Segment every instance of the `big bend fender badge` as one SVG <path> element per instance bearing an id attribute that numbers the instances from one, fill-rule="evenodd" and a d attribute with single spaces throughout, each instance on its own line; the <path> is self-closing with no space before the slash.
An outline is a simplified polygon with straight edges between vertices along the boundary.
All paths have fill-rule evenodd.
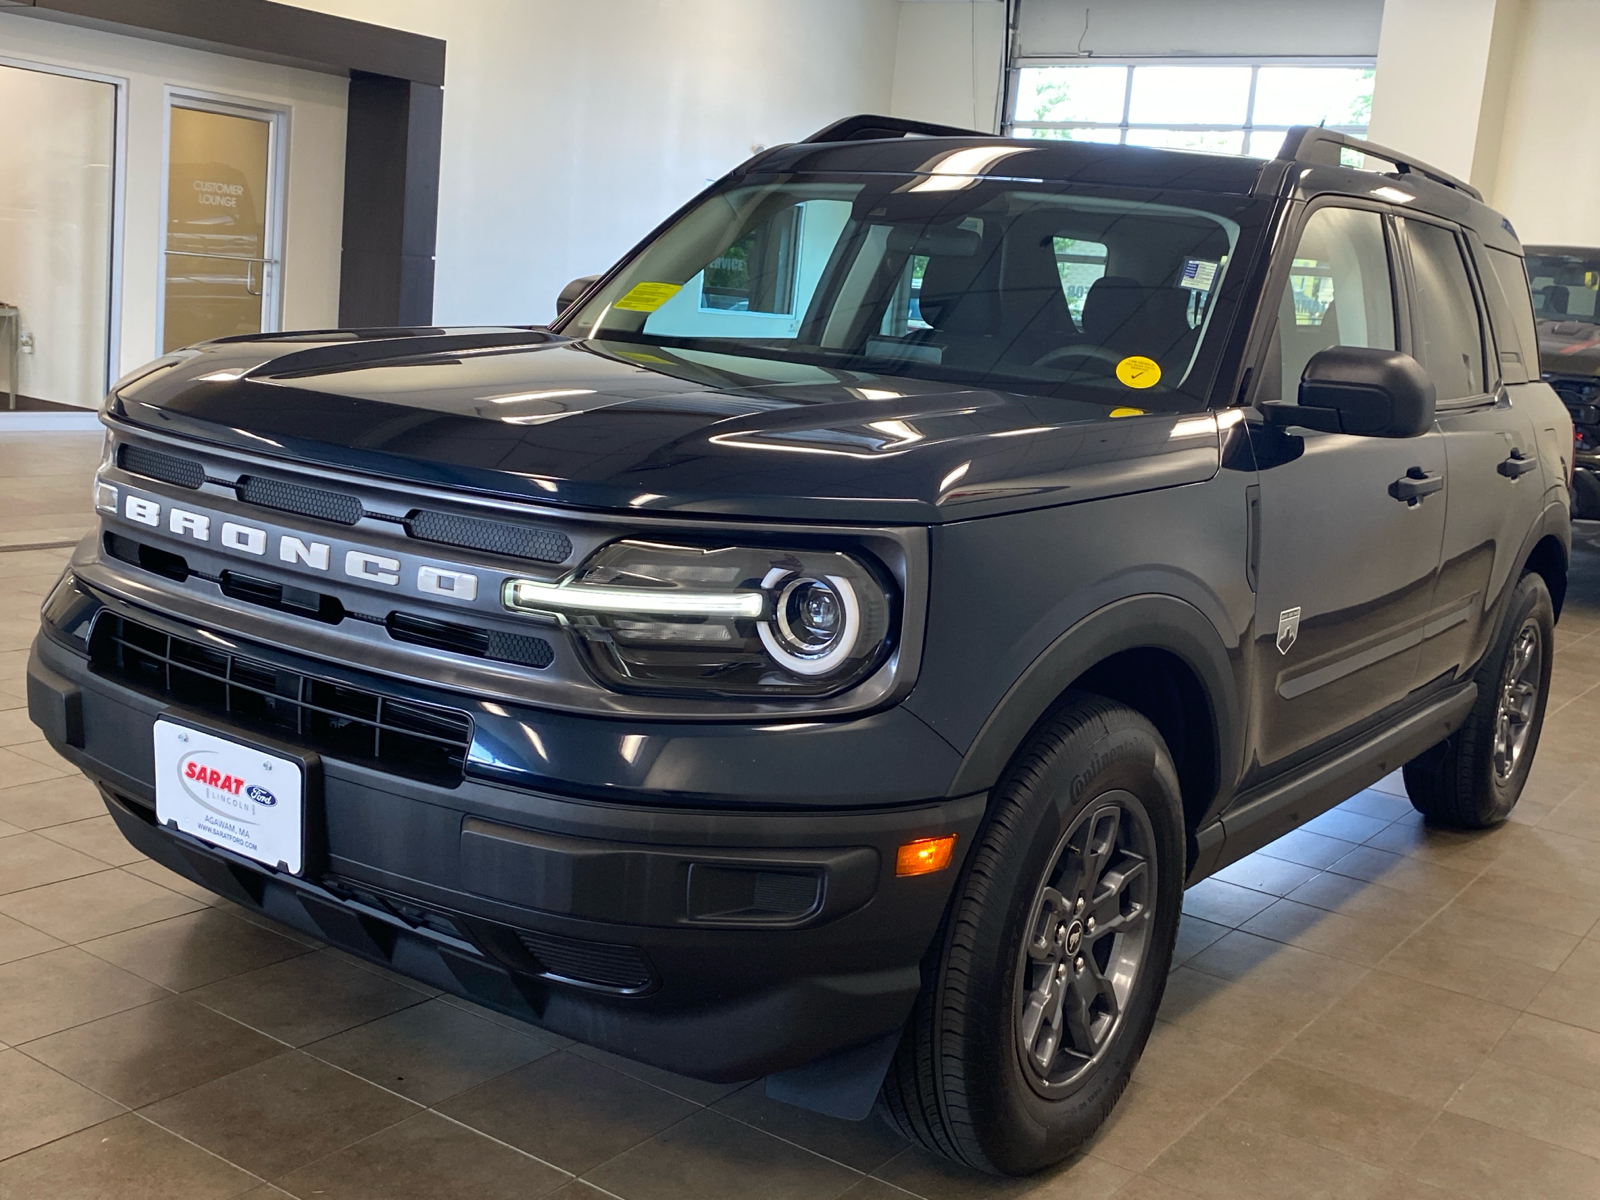
<path id="1" fill-rule="evenodd" d="M 1276 643 L 1279 654 L 1286 655 L 1297 638 L 1301 615 L 1301 608 L 1297 607 L 1280 612 Z"/>

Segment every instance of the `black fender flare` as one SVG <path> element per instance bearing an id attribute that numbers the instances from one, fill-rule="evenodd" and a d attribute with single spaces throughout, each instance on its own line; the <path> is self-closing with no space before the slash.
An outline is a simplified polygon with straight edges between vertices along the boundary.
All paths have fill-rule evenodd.
<path id="1" fill-rule="evenodd" d="M 1034 727 L 1073 681 L 1101 660 L 1125 650 L 1149 648 L 1172 652 L 1195 672 L 1208 699 L 1216 755 L 1215 772 L 1219 793 L 1229 790 L 1240 761 L 1243 719 L 1234 668 L 1224 641 L 1212 621 L 1195 605 L 1169 594 L 1139 594 L 1113 601 L 1080 618 L 1039 654 L 1003 696 L 968 747 L 948 794 L 963 795 L 990 789 Z M 1209 817 L 1217 801 L 1212 795 L 1205 806 Z"/>

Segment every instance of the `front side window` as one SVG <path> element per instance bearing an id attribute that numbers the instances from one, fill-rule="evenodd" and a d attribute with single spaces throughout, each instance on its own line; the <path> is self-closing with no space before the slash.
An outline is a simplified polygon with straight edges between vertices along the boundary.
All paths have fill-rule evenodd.
<path id="1" fill-rule="evenodd" d="M 1441 402 L 1478 395 L 1485 391 L 1483 344 L 1479 315 L 1459 240 L 1452 230 L 1426 222 L 1408 219 L 1404 220 L 1416 287 L 1413 301 L 1416 356 L 1434 381 L 1437 399 Z"/>
<path id="2" fill-rule="evenodd" d="M 1317 352 L 1337 345 L 1396 349 L 1394 293 L 1382 218 L 1373 211 L 1327 207 L 1314 211 L 1302 229 L 1279 305 L 1277 329 L 1268 349 L 1270 360 L 1264 370 L 1262 399 L 1295 403 L 1303 370 Z"/>
<path id="3" fill-rule="evenodd" d="M 939 175 L 825 178 L 788 176 L 768 183 L 735 183 L 704 200 L 646 248 L 586 306 L 560 322 L 562 332 L 616 348 L 623 356 L 733 354 L 835 370 L 897 375 L 1059 394 L 1144 407 L 1193 407 L 1204 402 L 1205 381 L 1192 377 L 1242 228 L 1228 210 L 1260 218 L 1262 201 L 1206 197 L 1185 204 L 1069 193 L 1060 185 Z"/>

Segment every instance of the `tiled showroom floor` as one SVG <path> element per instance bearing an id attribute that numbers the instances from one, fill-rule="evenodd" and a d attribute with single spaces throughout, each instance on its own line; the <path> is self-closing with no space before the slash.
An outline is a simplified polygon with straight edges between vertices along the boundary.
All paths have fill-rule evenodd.
<path id="1" fill-rule="evenodd" d="M 1424 830 L 1393 777 L 1188 894 L 1179 957 L 1149 1050 L 1112 1122 L 1082 1158 L 1039 1180 L 1002 1182 L 961 1171 L 908 1146 L 880 1125 L 825 1119 L 765 1101 L 758 1086 L 718 1087 L 666 1075 L 537 1032 L 264 924 L 142 859 L 120 839 L 91 789 L 39 740 L 23 711 L 23 667 L 39 603 L 69 551 L 5 548 L 66 541 L 82 532 L 99 437 L 33 434 L 0 438 L 0 1043 L 0 1198 L 196 1200 L 237 1196 L 359 1198 L 621 1197 L 627 1200 L 1038 1196 L 1084 1198 L 1587 1198 L 1600 1196 L 1600 643 L 1600 526 L 1585 526 L 1559 637 L 1555 693 L 1533 777 L 1511 824 L 1474 836 Z"/>

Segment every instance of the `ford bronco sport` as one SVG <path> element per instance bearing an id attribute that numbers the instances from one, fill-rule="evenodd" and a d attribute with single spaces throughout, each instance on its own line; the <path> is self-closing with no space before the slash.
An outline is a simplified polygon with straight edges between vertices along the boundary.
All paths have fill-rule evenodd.
<path id="1" fill-rule="evenodd" d="M 93 490 L 100 521 L 47 601 L 29 666 L 29 710 L 50 741 L 98 785 L 119 828 L 140 851 L 223 896 L 409 976 L 618 1054 L 713 1081 L 766 1078 L 769 1095 L 846 1117 L 881 1109 L 909 1138 L 978 1169 L 1031 1173 L 1081 1146 L 1117 1101 L 1149 1035 L 1171 961 L 1183 890 L 1396 770 L 1429 820 L 1479 828 L 1502 821 L 1519 797 L 1539 740 L 1569 553 L 1570 420 L 1539 372 L 1529 287 L 1513 230 L 1464 183 L 1391 151 L 1301 127 L 1274 161 L 1100 145 L 1011 140 L 881 118 L 854 118 L 751 159 L 689 203 L 544 328 L 329 331 L 222 339 L 162 358 L 116 384 L 102 410 L 109 441 Z"/>

